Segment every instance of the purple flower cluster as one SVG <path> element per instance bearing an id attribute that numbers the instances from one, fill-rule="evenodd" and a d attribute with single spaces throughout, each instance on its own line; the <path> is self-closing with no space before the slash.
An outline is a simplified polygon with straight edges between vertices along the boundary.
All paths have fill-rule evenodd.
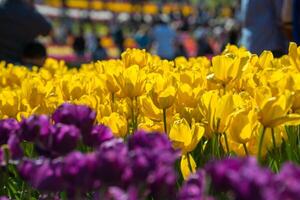
<path id="1" fill-rule="evenodd" d="M 131 197 L 125 199 L 142 199 L 148 196 L 158 199 L 174 199 L 176 196 L 176 173 L 174 169 L 174 164 L 179 155 L 178 152 L 173 149 L 171 144 L 166 135 L 157 133 L 147 133 L 140 131 L 129 137 L 127 144 L 122 139 L 112 139 L 102 143 L 94 152 L 85 154 L 75 151 L 62 158 L 34 160 L 25 160 L 19 167 L 20 175 L 35 188 L 41 191 L 48 192 L 68 191 L 70 197 L 74 194 L 81 195 L 89 191 L 103 191 L 102 197 L 108 197 L 104 199 L 118 199 L 113 197 L 120 195 Z"/>
<path id="2" fill-rule="evenodd" d="M 47 115 L 31 116 L 27 119 L 23 119 L 20 123 L 18 133 L 20 139 L 31 142 L 35 145 L 37 152 L 41 155 L 49 157 L 56 157 L 67 154 L 74 150 L 80 142 L 82 140 L 85 145 L 93 147 L 97 147 L 102 143 L 113 138 L 113 134 L 109 128 L 103 125 L 94 125 L 96 113 L 86 106 L 69 104 L 65 103 L 60 106 L 53 114 L 51 120 Z"/>
<path id="3" fill-rule="evenodd" d="M 297 200 L 300 196 L 300 168 L 293 164 L 289 163 L 284 164 L 280 172 L 276 174 L 258 164 L 255 158 L 229 158 L 210 162 L 202 169 L 191 175 L 189 179 L 182 184 L 181 188 L 177 191 L 177 176 L 174 166 L 180 152 L 174 150 L 166 134 L 154 133 L 147 133 L 141 130 L 130 136 L 125 140 L 114 138 L 110 128 L 103 125 L 95 124 L 96 113 L 86 106 L 66 104 L 60 106 L 51 117 L 44 115 L 32 116 L 19 122 L 13 119 L 0 120 L 0 166 L 5 165 L 7 159 L 19 160 L 18 168 L 21 177 L 34 188 L 42 192 L 40 199 L 59 199 L 59 192 L 66 191 L 69 199 L 86 199 L 86 194 L 92 195 L 95 200 L 128 200 L 147 199 L 166 200 L 170 199 L 183 200 L 213 200 L 213 195 L 239 200 Z M 23 158 L 23 152 L 21 147 L 27 143 L 31 143 L 40 157 L 35 159 Z M 80 146 L 94 151 L 86 153 L 78 151 Z M 206 182 L 207 177 L 210 181 Z"/>
<path id="4" fill-rule="evenodd" d="M 272 173 L 268 168 L 264 168 L 259 166 L 255 158 L 247 158 L 243 159 L 235 158 L 230 158 L 220 161 L 216 161 L 212 162 L 206 166 L 206 171 L 212 182 L 212 187 L 216 189 L 219 192 L 224 192 L 231 191 L 236 199 L 243 200 L 250 200 L 254 199 L 259 200 L 297 200 L 300 196 L 300 168 L 290 163 L 284 164 L 281 171 L 277 174 Z"/>

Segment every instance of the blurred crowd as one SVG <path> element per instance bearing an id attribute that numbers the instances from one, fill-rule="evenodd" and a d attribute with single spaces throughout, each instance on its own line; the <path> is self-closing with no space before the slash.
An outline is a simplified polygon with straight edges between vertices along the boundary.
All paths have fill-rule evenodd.
<path id="1" fill-rule="evenodd" d="M 195 12 L 188 15 L 180 12 L 161 13 L 154 15 L 142 13 L 113 13 L 111 20 L 95 21 L 89 18 L 73 19 L 64 15 L 58 18 L 47 19 L 36 10 L 33 1 L 27 0 L 0 0 L 0 23 L 2 27 L 0 34 L 0 60 L 31 65 L 41 65 L 48 52 L 48 56 L 66 60 L 74 65 L 86 62 L 119 57 L 126 48 L 141 48 L 166 59 L 173 59 L 179 56 L 191 57 L 198 56 L 206 56 L 210 57 L 221 52 L 227 44 L 243 45 L 254 53 L 260 53 L 264 50 L 271 50 L 275 56 L 282 56 L 287 50 L 288 41 L 297 41 L 299 25 L 297 13 L 299 9 L 298 0 L 242 0 L 230 5 L 226 4 L 210 9 L 201 4 L 195 6 Z M 47 36 L 37 41 L 36 38 L 40 35 Z"/>
<path id="2" fill-rule="evenodd" d="M 78 21 L 69 19 L 63 22 L 59 21 L 52 39 L 52 44 L 56 44 L 72 46 L 74 51 L 77 56 L 86 60 L 99 60 L 119 57 L 121 53 L 127 48 L 137 48 L 144 49 L 163 58 L 171 60 L 178 56 L 192 57 L 197 56 L 211 56 L 220 52 L 227 43 L 236 44 L 238 43 L 240 24 L 236 18 L 236 13 L 234 8 L 229 7 L 217 9 L 223 12 L 223 14 L 217 14 L 217 11 L 213 12 L 209 10 L 199 7 L 197 14 L 185 16 L 181 13 L 160 14 L 153 16 L 141 13 L 129 14 L 114 14 L 112 20 L 99 22 L 95 22 L 88 19 Z"/>

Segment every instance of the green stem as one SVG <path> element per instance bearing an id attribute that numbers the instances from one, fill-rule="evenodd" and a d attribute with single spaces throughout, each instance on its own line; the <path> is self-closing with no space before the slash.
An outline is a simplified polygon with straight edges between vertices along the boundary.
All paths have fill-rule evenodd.
<path id="1" fill-rule="evenodd" d="M 262 129 L 262 133 L 260 137 L 259 144 L 258 155 L 258 159 L 261 164 L 262 161 L 262 147 L 265 134 L 265 132 L 266 128 L 264 126 Z"/>
<path id="2" fill-rule="evenodd" d="M 167 130 L 167 124 L 166 113 L 166 109 L 163 109 L 163 120 L 164 126 L 164 130 L 166 134 L 168 133 Z"/>
<path id="3" fill-rule="evenodd" d="M 228 141 L 226 133 L 224 132 L 223 134 L 224 136 L 226 148 L 227 153 L 229 156 L 230 153 Z"/>
<path id="4" fill-rule="evenodd" d="M 249 156 L 248 150 L 246 144 L 244 143 L 242 144 L 245 152 L 246 156 Z"/>
<path id="5" fill-rule="evenodd" d="M 190 159 L 190 153 L 187 153 L 188 166 L 191 173 L 193 173 L 193 170 Z"/>
<path id="6" fill-rule="evenodd" d="M 274 151 L 276 148 L 276 143 L 274 130 L 272 127 L 271 130 L 272 140 Z"/>

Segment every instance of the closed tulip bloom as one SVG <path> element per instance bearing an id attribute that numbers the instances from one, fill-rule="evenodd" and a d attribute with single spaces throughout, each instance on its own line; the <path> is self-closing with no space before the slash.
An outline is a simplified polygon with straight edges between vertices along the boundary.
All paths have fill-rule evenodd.
<path id="1" fill-rule="evenodd" d="M 60 161 L 54 161 L 52 162 L 48 160 L 40 160 L 35 162 L 33 161 L 25 160 L 19 167 L 19 171 L 22 177 L 33 187 L 41 191 L 51 192 L 55 192 L 64 190 L 65 189 L 64 182 L 61 175 L 61 170 L 62 162 Z"/>
<path id="2" fill-rule="evenodd" d="M 157 151 L 166 150 L 172 150 L 172 145 L 168 138 L 165 134 L 157 133 L 148 133 L 142 130 L 139 130 L 131 136 L 129 137 L 128 142 L 128 146 L 130 150 L 133 150 L 137 148 L 144 148 L 150 150 L 148 151 L 155 150 L 159 150 Z"/>
<path id="3" fill-rule="evenodd" d="M 104 142 L 114 138 L 113 134 L 110 128 L 104 125 L 100 124 L 101 125 L 95 125 L 92 130 L 90 134 L 88 134 L 84 135 L 83 140 L 85 143 L 86 144 L 90 146 L 94 146 L 96 147 L 100 145 Z"/>
<path id="4" fill-rule="evenodd" d="M 62 168 L 62 172 L 61 170 L 63 180 L 67 183 L 67 186 L 68 190 L 73 191 L 77 191 L 86 192 L 92 190 L 93 188 L 94 177 L 92 177 L 93 170 L 95 169 L 94 167 L 94 163 L 89 163 L 90 161 L 88 156 L 80 152 L 74 151 L 66 156 L 63 163 Z"/>
<path id="5" fill-rule="evenodd" d="M 127 163 L 128 150 L 125 144 L 119 139 L 115 139 L 107 142 L 100 146 L 100 147 L 96 154 L 97 162 L 96 167 L 97 165 L 97 170 L 95 176 L 102 180 L 102 183 L 108 186 L 110 185 L 114 185 L 118 186 L 123 184 L 122 180 L 123 180 L 125 174 L 124 173 L 126 169 Z"/>
<path id="6" fill-rule="evenodd" d="M 144 50 L 134 49 L 127 49 L 126 51 L 122 53 L 121 57 L 124 64 L 126 68 L 133 66 L 131 65 L 136 65 L 140 67 L 141 68 L 145 67 L 150 63 L 152 58 L 151 55 Z"/>
<path id="7" fill-rule="evenodd" d="M 86 106 L 82 105 L 76 105 L 65 103 L 63 104 L 57 108 L 57 110 L 53 113 L 52 118 L 55 123 L 60 123 L 70 125 L 74 125 L 80 130 L 82 134 L 89 133 L 92 129 L 96 117 L 96 113 L 90 108 Z"/>
<path id="8" fill-rule="evenodd" d="M 165 80 L 162 76 L 158 74 L 155 81 L 156 81 L 151 91 L 150 92 L 151 97 L 154 104 L 156 106 L 161 109 L 166 109 L 172 106 L 175 100 L 177 92 L 176 90 L 176 86 L 174 84 L 173 78 L 170 78 L 170 80 Z"/>
<path id="9" fill-rule="evenodd" d="M 16 135 L 11 135 L 8 140 L 7 143 L 8 147 L 10 151 L 10 153 L 11 159 L 15 159 L 14 160 L 22 158 L 23 154 L 23 151 L 21 147 L 21 143 L 19 137 Z"/>
<path id="10" fill-rule="evenodd" d="M 40 136 L 41 138 L 50 136 L 49 135 L 51 130 L 51 125 L 50 120 L 47 115 L 42 115 L 38 116 L 34 115 L 26 119 L 23 119 L 20 124 L 20 134 L 22 139 L 29 141 L 34 141 L 36 138 Z"/>
<path id="11" fill-rule="evenodd" d="M 155 171 L 147 178 L 147 182 L 149 185 L 151 192 L 151 194 L 155 199 L 162 200 L 174 199 L 176 195 L 175 191 L 176 187 L 176 178 L 177 180 L 176 174 L 173 168 L 174 167 L 160 167 Z"/>
<path id="12" fill-rule="evenodd" d="M 19 130 L 20 126 L 18 122 L 14 119 L 2 119 L 4 120 L 0 120 L 0 145 L 6 144 L 10 136 L 17 134 Z"/>
<path id="13" fill-rule="evenodd" d="M 61 154 L 65 154 L 70 152 L 75 149 L 79 141 L 80 137 L 80 131 L 75 126 L 71 125 L 67 125 L 57 124 L 56 126 L 52 138 L 53 136 L 53 143 L 52 150 L 57 153 Z"/>
<path id="14" fill-rule="evenodd" d="M 134 65 L 127 68 L 125 69 L 123 73 L 118 76 L 120 77 L 116 77 L 116 79 L 121 89 L 121 96 L 132 98 L 140 96 L 145 93 L 145 83 L 146 75 L 144 71 L 140 69 L 138 65 Z"/>

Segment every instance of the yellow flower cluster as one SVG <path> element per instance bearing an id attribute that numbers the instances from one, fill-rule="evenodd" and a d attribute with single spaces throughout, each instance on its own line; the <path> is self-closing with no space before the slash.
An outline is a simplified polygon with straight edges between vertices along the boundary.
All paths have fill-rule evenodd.
<path id="1" fill-rule="evenodd" d="M 101 61 L 82 65 L 80 69 L 68 69 L 64 63 L 49 59 L 43 67 L 39 69 L 35 68 L 31 71 L 24 67 L 0 63 L 0 118 L 13 117 L 19 119 L 33 114 L 50 113 L 59 105 L 64 102 L 69 102 L 88 105 L 97 111 L 97 121 L 109 126 L 117 137 L 123 137 L 138 129 L 166 132 L 176 148 L 181 149 L 184 156 L 182 161 L 188 160 L 191 152 L 195 149 L 201 139 L 218 136 L 225 150 L 240 155 L 255 155 L 259 153 L 265 154 L 267 150 L 281 144 L 286 135 L 285 126 L 300 124 L 300 73 L 300 47 L 291 42 L 288 54 L 276 60 L 271 52 L 265 51 L 260 56 L 252 54 L 245 49 L 234 46 L 227 46 L 226 50 L 220 55 L 213 57 L 211 61 L 204 57 L 193 58 L 187 59 L 180 56 L 173 61 L 163 60 L 156 56 L 151 55 L 143 50 L 129 49 L 123 53 L 120 60 Z"/>

